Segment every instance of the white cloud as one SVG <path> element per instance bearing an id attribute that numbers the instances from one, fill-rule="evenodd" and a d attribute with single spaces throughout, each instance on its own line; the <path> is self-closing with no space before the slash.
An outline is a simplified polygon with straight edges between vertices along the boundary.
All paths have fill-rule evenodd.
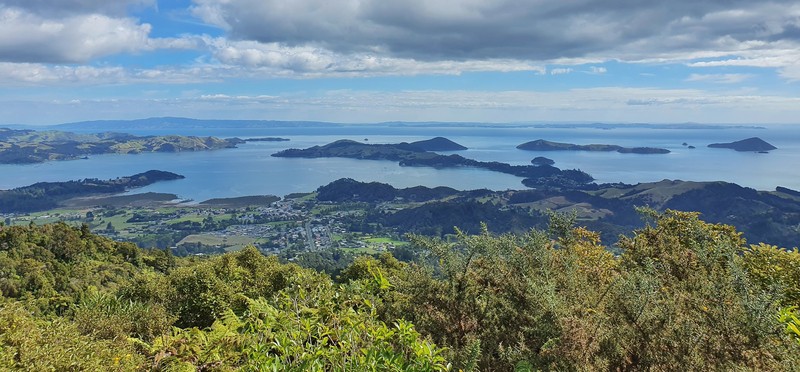
<path id="1" fill-rule="evenodd" d="M 19 62 L 66 63 L 81 63 L 88 62 L 100 57 L 124 53 L 135 53 L 160 49 L 198 49 L 202 44 L 202 37 L 189 35 L 177 38 L 161 38 L 151 39 L 149 35 L 153 26 L 128 17 L 119 18 L 99 13 L 73 14 L 65 16 L 44 17 L 24 9 L 0 5 L 0 61 Z"/>
<path id="2" fill-rule="evenodd" d="M 122 81 L 126 75 L 126 71 L 120 67 L 108 67 L 102 68 L 86 66 L 52 66 L 43 64 L 23 63 L 0 63 L 0 82 L 5 85 L 30 84 L 48 84 L 62 82 L 80 83 L 90 81 L 94 82 L 101 81 Z"/>
<path id="3" fill-rule="evenodd" d="M 740 83 L 745 80 L 752 78 L 754 76 L 751 74 L 732 73 L 730 74 L 691 74 L 685 81 L 692 82 L 709 82 L 727 84 L 733 84 Z"/>
<path id="4" fill-rule="evenodd" d="M 555 69 L 551 69 L 549 73 L 552 75 L 555 75 L 568 74 L 574 71 L 573 70 L 572 68 L 553 68 Z"/>
<path id="5" fill-rule="evenodd" d="M 791 121 L 800 111 L 800 98 L 729 93 L 713 93 L 701 90 L 606 87 L 602 88 L 576 89 L 560 92 L 516 91 L 485 92 L 479 91 L 446 91 L 436 90 L 392 92 L 337 90 L 311 96 L 235 96 L 210 94 L 199 97 L 207 104 L 227 104 L 234 102 L 260 107 L 267 112 L 277 106 L 302 108 L 311 112 L 321 111 L 332 112 L 340 111 L 335 116 L 350 112 L 363 112 L 377 120 L 413 120 L 410 116 L 422 112 L 436 113 L 438 117 L 429 120 L 480 120 L 494 122 L 506 120 L 514 121 L 539 120 L 543 118 L 514 117 L 519 113 L 558 113 L 561 120 L 595 120 L 592 116 L 601 113 L 611 113 L 619 118 L 628 117 L 632 120 L 652 122 L 670 122 L 703 121 L 715 116 L 720 121 L 739 122 L 745 121 L 762 122 L 753 119 L 762 115 L 764 109 L 777 110 L 785 116 L 784 120 Z M 687 110 L 674 111 L 674 105 L 679 105 Z M 720 112 L 730 112 L 723 116 L 716 116 Z M 440 113 L 448 113 L 448 117 L 443 117 Z M 325 120 L 323 115 L 315 118 Z M 357 121 L 352 118 L 344 121 Z"/>
<path id="6" fill-rule="evenodd" d="M 607 71 L 606 67 L 590 66 L 589 69 L 589 73 L 594 74 L 605 74 Z"/>
<path id="7" fill-rule="evenodd" d="M 794 82 L 800 81 L 800 63 L 794 65 L 788 66 L 779 70 L 780 76 L 789 81 Z"/>
<path id="8" fill-rule="evenodd" d="M 150 25 L 138 24 L 135 20 L 127 18 L 112 18 L 101 14 L 77 15 L 59 19 L 46 19 L 20 9 L 0 7 L 0 60 L 27 62 L 85 62 L 97 57 L 125 52 L 134 52 L 147 47 Z"/>
<path id="9" fill-rule="evenodd" d="M 131 69 L 119 66 L 100 67 L 80 65 L 56 65 L 36 63 L 18 63 L 0 62 L 0 84 L 7 86 L 109 85 L 113 85 L 137 83 L 179 84 L 220 81 L 224 77 L 232 76 L 227 69 L 199 66 L 182 68 L 144 69 Z"/>

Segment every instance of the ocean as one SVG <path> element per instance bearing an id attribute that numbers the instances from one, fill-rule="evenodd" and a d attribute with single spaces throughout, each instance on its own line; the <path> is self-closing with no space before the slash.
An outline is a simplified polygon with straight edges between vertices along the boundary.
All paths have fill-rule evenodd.
<path id="1" fill-rule="evenodd" d="M 183 180 L 163 182 L 131 191 L 173 193 L 184 199 L 199 201 L 215 198 L 251 195 L 284 195 L 296 192 L 309 192 L 336 179 L 347 177 L 366 182 L 373 181 L 388 183 L 396 187 L 425 186 L 447 186 L 462 190 L 485 188 L 495 190 L 524 189 L 521 178 L 480 169 L 437 169 L 421 167 L 401 167 L 396 162 L 331 158 L 311 159 L 277 158 L 269 155 L 287 148 L 304 148 L 328 143 L 340 139 L 350 139 L 368 143 L 393 143 L 426 139 L 437 136 L 446 137 L 469 148 L 455 153 L 473 159 L 523 165 L 538 155 L 553 159 L 557 167 L 564 169 L 580 169 L 590 174 L 599 182 L 640 183 L 666 179 L 692 181 L 725 181 L 760 190 L 774 190 L 777 185 L 800 190 L 800 126 L 768 126 L 764 128 L 686 129 L 659 129 L 635 127 L 618 127 L 607 129 L 581 127 L 569 128 L 448 126 L 444 127 L 399 127 L 384 125 L 350 125 L 341 127 L 255 128 L 194 129 L 190 131 L 126 131 L 138 135 L 174 134 L 248 138 L 253 137 L 289 137 L 289 142 L 250 142 L 233 149 L 202 152 L 152 153 L 133 155 L 96 155 L 88 159 L 20 165 L 0 165 L 0 189 L 7 189 L 44 181 L 62 181 L 89 178 L 109 179 L 154 169 L 174 172 L 186 176 Z M 671 149 L 671 154 L 622 154 L 614 152 L 581 152 L 575 151 L 537 152 L 517 150 L 516 145 L 536 139 L 583 144 L 598 143 L 635 147 L 644 146 Z M 737 152 L 732 150 L 707 148 L 710 143 L 735 141 L 756 136 L 779 148 L 767 154 Z M 682 143 L 697 147 L 692 150 Z"/>

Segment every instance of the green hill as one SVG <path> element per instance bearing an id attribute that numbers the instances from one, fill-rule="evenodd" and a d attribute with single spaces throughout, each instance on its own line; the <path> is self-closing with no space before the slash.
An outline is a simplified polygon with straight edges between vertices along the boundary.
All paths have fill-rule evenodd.
<path id="1" fill-rule="evenodd" d="M 0 163 L 12 164 L 37 163 L 52 160 L 64 160 L 77 159 L 89 155 L 115 153 L 123 154 L 149 152 L 166 152 L 199 151 L 233 148 L 244 141 L 237 138 L 223 139 L 212 137 L 180 136 L 173 135 L 163 136 L 134 136 L 129 134 L 108 132 L 95 134 L 81 134 L 69 132 L 57 131 L 12 130 L 0 127 Z"/>

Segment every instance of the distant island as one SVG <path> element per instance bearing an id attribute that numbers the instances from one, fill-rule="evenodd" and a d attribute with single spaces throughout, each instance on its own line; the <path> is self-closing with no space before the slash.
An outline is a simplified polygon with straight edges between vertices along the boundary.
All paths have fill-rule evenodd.
<path id="1" fill-rule="evenodd" d="M 82 134 L 59 131 L 51 131 L 17 130 L 5 128 L 0 128 L 0 163 L 7 164 L 18 164 L 37 163 L 53 160 L 68 160 L 84 158 L 88 155 L 116 153 L 121 154 L 132 154 L 148 152 L 172 152 L 213 150 L 227 148 L 233 148 L 245 141 L 237 138 L 223 139 L 212 137 L 182 136 L 173 135 L 159 136 L 135 136 L 130 134 L 110 132 L 95 134 Z"/>
<path id="2" fill-rule="evenodd" d="M 778 148 L 757 137 L 751 137 L 743 140 L 727 143 L 716 143 L 707 145 L 710 148 L 724 148 L 731 149 L 742 152 L 765 152 L 777 149 Z"/>
<path id="3" fill-rule="evenodd" d="M 516 148 L 529 151 L 587 151 L 610 152 L 615 151 L 621 153 L 650 154 L 666 154 L 671 152 L 668 149 L 647 147 L 624 147 L 616 145 L 600 144 L 580 145 L 548 141 L 543 139 L 528 142 L 518 145 Z"/>
<path id="4" fill-rule="evenodd" d="M 467 150 L 468 148 L 453 141 L 443 137 L 437 137 L 427 140 L 412 142 L 409 144 L 424 151 L 456 151 Z"/>
<path id="5" fill-rule="evenodd" d="M 258 138 L 249 138 L 243 140 L 246 142 L 279 142 L 290 141 L 290 139 L 277 137 L 262 137 Z"/>
<path id="6" fill-rule="evenodd" d="M 594 180 L 589 174 L 578 170 L 564 170 L 548 165 L 532 166 L 514 165 L 498 162 L 484 162 L 466 158 L 456 154 L 444 155 L 422 150 L 416 145 L 404 142 L 396 144 L 366 144 L 350 140 L 339 140 L 322 146 L 315 146 L 304 149 L 287 149 L 271 155 L 275 157 L 312 158 L 339 157 L 357 159 L 398 161 L 401 166 L 423 166 L 437 168 L 446 168 L 469 167 L 484 169 L 509 174 L 524 178 L 523 184 L 529 187 L 579 188 Z"/>
<path id="7" fill-rule="evenodd" d="M 531 160 L 532 165 L 554 165 L 555 161 L 551 159 L 546 157 L 538 156 Z"/>
<path id="8" fill-rule="evenodd" d="M 133 188 L 143 187 L 157 182 L 182 179 L 186 177 L 181 175 L 156 169 L 145 172 L 109 180 L 87 179 L 76 181 L 54 182 L 41 182 L 30 185 L 9 190 L 0 190 L 0 212 L 7 213 L 21 212 L 25 213 L 48 210 L 58 207 L 61 202 L 73 198 L 122 193 Z"/>

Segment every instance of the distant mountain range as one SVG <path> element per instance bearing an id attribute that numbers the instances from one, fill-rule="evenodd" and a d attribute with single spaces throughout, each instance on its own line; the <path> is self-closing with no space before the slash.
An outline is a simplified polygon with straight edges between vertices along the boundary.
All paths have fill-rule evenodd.
<path id="1" fill-rule="evenodd" d="M 628 128 L 671 129 L 765 129 L 756 125 L 732 125 L 688 123 L 659 124 L 643 123 L 584 123 L 562 122 L 502 123 L 470 122 L 403 122 L 399 121 L 370 123 L 342 123 L 315 121 L 250 120 L 204 119 L 197 119 L 181 117 L 155 117 L 130 120 L 100 120 L 75 122 L 42 126 L 18 125 L 0 125 L 2 127 L 28 129 L 40 129 L 44 127 L 61 130 L 86 132 L 87 131 L 168 129 L 247 128 L 280 127 L 332 127 L 354 125 L 375 125 L 391 127 L 461 127 L 536 128 L 586 128 L 605 129 Z"/>
<path id="2" fill-rule="evenodd" d="M 82 131 L 137 130 L 156 129 L 160 130 L 181 129 L 238 128 L 236 129 L 270 127 L 321 127 L 338 126 L 342 124 L 334 123 L 307 121 L 283 121 L 261 120 L 219 120 L 197 119 L 177 117 L 159 117 L 153 118 L 130 120 L 104 120 L 67 123 L 52 126 L 57 130 Z"/>

